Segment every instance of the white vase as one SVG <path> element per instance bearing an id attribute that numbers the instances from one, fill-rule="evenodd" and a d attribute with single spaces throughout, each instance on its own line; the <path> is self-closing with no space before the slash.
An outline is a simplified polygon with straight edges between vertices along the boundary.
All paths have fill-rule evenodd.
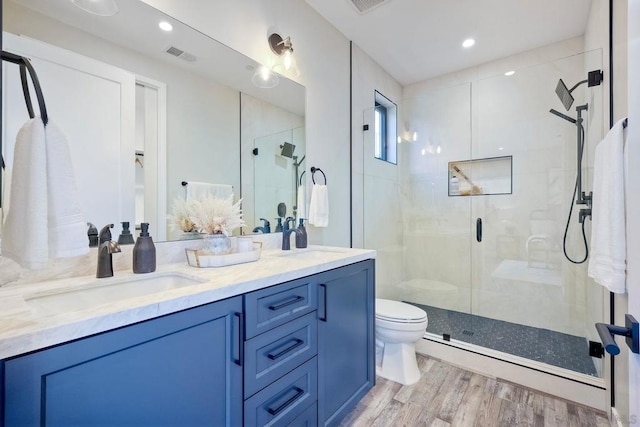
<path id="1" fill-rule="evenodd" d="M 229 237 L 224 234 L 205 234 L 204 237 L 204 242 L 203 251 L 213 255 L 221 255 L 230 253 L 232 248 L 231 241 Z"/>
<path id="2" fill-rule="evenodd" d="M 192 231 L 194 232 L 183 232 L 180 236 L 180 240 L 187 240 L 202 239 L 202 234 L 197 231 Z"/>

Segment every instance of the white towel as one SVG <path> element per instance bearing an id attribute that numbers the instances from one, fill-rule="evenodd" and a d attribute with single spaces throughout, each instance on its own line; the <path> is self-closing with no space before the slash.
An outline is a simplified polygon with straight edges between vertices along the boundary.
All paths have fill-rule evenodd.
<path id="1" fill-rule="evenodd" d="M 596 148 L 594 164 L 592 222 L 591 250 L 588 268 L 588 275 L 614 293 L 624 293 L 626 289 L 626 249 L 624 167 L 624 141 L 626 134 L 622 120 L 615 124 Z"/>
<path id="2" fill-rule="evenodd" d="M 299 185 L 297 193 L 297 217 L 307 219 L 306 196 L 305 185 Z"/>
<path id="3" fill-rule="evenodd" d="M 313 184 L 308 215 L 308 223 L 318 227 L 327 227 L 329 220 L 329 208 L 328 191 L 326 185 L 319 185 Z"/>
<path id="4" fill-rule="evenodd" d="M 227 199 L 233 196 L 233 186 L 231 185 L 206 183 L 202 182 L 195 182 L 189 181 L 186 187 L 186 200 L 190 200 L 199 199 L 208 194 L 216 198 Z"/>
<path id="5" fill-rule="evenodd" d="M 0 173 L 3 173 L 2 180 L 2 186 L 0 190 L 2 197 L 1 201 L 2 203 L 2 207 L 0 207 L 0 239 L 1 239 L 4 227 L 3 226 L 5 220 L 9 209 L 10 197 L 11 182 L 12 170 L 11 165 L 5 163 L 5 167 L 4 171 L 0 171 Z"/>
<path id="6" fill-rule="evenodd" d="M 18 133 L 14 151 L 14 161 L 12 167 L 10 206 L 4 226 L 4 232 L 2 240 L 2 255 L 12 259 L 23 267 L 33 269 L 43 268 L 50 258 L 79 256 L 88 253 L 88 241 L 86 235 L 86 224 L 82 215 L 67 140 L 63 133 L 51 121 L 45 128 L 41 119 L 37 117 L 25 123 Z"/>

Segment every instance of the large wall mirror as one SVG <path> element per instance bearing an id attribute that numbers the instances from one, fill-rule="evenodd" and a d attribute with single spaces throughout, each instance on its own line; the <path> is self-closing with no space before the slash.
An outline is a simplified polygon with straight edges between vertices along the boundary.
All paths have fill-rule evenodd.
<path id="1" fill-rule="evenodd" d="M 125 221 L 135 224 L 149 221 L 155 240 L 174 240 L 183 237 L 181 230 L 173 230 L 169 225 L 173 199 L 185 197 L 189 182 L 231 186 L 236 200 L 242 198 L 246 224 L 243 233 L 259 232 L 260 218 L 275 219 L 280 202 L 288 206 L 287 216 L 295 215 L 296 190 L 305 162 L 305 89 L 300 85 L 281 76 L 276 87 L 268 89 L 256 88 L 251 82 L 256 62 L 138 0 L 118 0 L 119 13 L 108 17 L 89 14 L 68 1 L 28 0 L 3 0 L 3 49 L 30 58 L 41 81 L 50 119 L 62 129 L 68 139 L 85 219 L 97 226 Z M 12 165 L 12 150 L 18 130 L 28 120 L 17 65 L 3 62 L 3 154 L 7 167 L 3 174 L 3 199 L 6 212 Z M 172 31 L 163 31 L 158 25 L 164 21 L 172 25 Z"/>

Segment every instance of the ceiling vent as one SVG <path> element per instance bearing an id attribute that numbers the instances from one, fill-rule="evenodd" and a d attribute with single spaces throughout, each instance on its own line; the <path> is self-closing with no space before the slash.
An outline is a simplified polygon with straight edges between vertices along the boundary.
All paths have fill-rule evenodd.
<path id="1" fill-rule="evenodd" d="M 168 54 L 172 55 L 188 62 L 195 62 L 197 58 L 193 55 L 180 49 L 173 46 L 171 46 L 165 50 Z"/>
<path id="2" fill-rule="evenodd" d="M 357 10 L 361 14 L 367 13 L 380 6 L 392 0 L 348 0 Z"/>

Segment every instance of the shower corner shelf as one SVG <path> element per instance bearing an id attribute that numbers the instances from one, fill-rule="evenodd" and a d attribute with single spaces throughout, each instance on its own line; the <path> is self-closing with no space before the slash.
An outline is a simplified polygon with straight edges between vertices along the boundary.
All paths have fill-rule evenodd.
<path id="1" fill-rule="evenodd" d="M 453 161 L 448 163 L 448 196 L 452 197 L 465 196 L 496 195 L 512 194 L 513 188 L 513 167 L 512 156 L 502 156 L 498 157 Z M 455 183 L 452 187 L 452 177 L 456 177 L 458 181 L 458 189 L 456 192 Z"/>

